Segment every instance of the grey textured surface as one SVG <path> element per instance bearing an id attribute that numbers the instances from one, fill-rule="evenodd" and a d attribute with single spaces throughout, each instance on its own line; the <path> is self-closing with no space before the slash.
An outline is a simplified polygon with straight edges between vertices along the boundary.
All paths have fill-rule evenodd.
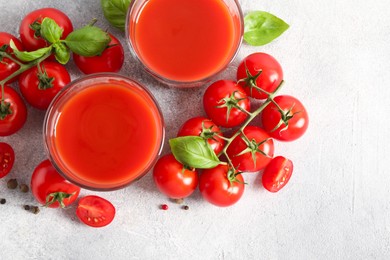
<path id="1" fill-rule="evenodd" d="M 190 210 L 184 211 L 156 191 L 150 173 L 130 187 L 115 192 L 99 193 L 83 190 L 81 194 L 98 194 L 112 201 L 118 210 L 113 224 L 101 229 L 92 229 L 80 223 L 75 216 L 75 207 L 64 210 L 43 209 L 38 216 L 22 210 L 22 204 L 34 202 L 33 196 L 6 189 L 7 178 L 0 180 L 0 197 L 7 197 L 7 205 L 0 205 L 0 259 L 389 259 L 390 255 L 390 177 L 388 170 L 390 124 L 388 120 L 390 89 L 389 69 L 390 65 L 390 5 L 387 0 L 367 1 L 362 0 L 328 1 L 293 0 L 271 1 L 240 0 L 244 12 L 257 9 L 272 12 L 286 21 L 292 26 L 281 38 L 266 46 L 257 48 L 243 45 L 236 60 L 221 77 L 234 79 L 235 67 L 242 58 L 255 51 L 263 51 L 274 55 L 280 62 L 284 70 L 286 83 L 281 92 L 299 97 L 306 106 L 311 116 L 311 124 L 305 136 L 294 143 L 276 143 L 276 153 L 290 157 L 295 163 L 294 174 L 289 184 L 278 194 L 270 194 L 261 187 L 259 175 L 245 174 L 248 185 L 241 201 L 231 208 L 217 208 L 202 200 L 199 191 L 187 200 Z M 205 87 L 185 90 L 164 87 L 144 73 L 130 56 L 126 45 L 126 61 L 121 73 L 135 78 L 149 87 L 160 102 L 166 121 L 168 138 L 175 136 L 180 124 L 190 117 L 202 114 L 201 99 Z M 99 20 L 98 25 L 109 29 L 125 44 L 124 35 L 109 26 L 103 17 L 98 0 L 51 1 L 45 0 L 0 0 L 0 12 L 1 30 L 17 35 L 19 23 L 24 15 L 34 9 L 50 6 L 66 11 L 77 28 L 96 16 Z M 17 161 L 10 176 L 28 184 L 33 168 L 45 158 L 41 137 L 43 113 L 29 107 L 28 120 L 24 128 L 12 137 L 0 138 L 15 147 Z M 81 75 L 71 62 L 68 66 L 74 80 Z M 164 212 L 157 207 L 162 203 L 169 203 L 170 209 Z M 169 151 L 166 143 L 164 152 Z"/>

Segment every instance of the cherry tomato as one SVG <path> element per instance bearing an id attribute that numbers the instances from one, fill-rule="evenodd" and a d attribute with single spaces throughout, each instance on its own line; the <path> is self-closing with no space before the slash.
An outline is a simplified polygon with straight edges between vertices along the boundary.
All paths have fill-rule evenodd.
<path id="1" fill-rule="evenodd" d="M 168 154 L 160 158 L 154 167 L 153 174 L 153 178 L 156 185 L 159 190 L 164 194 L 170 198 L 177 199 L 184 198 L 189 196 L 193 193 L 196 188 L 198 184 L 198 176 L 196 170 L 191 170 L 184 168 L 184 166 L 178 162 L 172 154 Z"/>
<path id="2" fill-rule="evenodd" d="M 4 58 L 1 60 L 0 65 L 0 81 L 3 80 L 19 69 L 20 66 L 13 61 L 8 58 Z M 10 45 L 10 42 L 12 39 L 18 49 L 22 51 L 24 48 L 21 42 L 14 36 L 6 32 L 0 32 L 0 48 L 5 45 Z M 5 51 L 8 53 L 12 53 L 12 49 L 8 46 Z M 18 77 L 14 77 L 14 78 L 6 82 L 9 83 L 14 82 L 17 78 Z M 12 56 L 15 58 L 14 54 Z"/>
<path id="3" fill-rule="evenodd" d="M 0 136 L 8 136 L 13 134 L 23 127 L 26 121 L 27 117 L 27 110 L 26 106 L 24 102 L 20 96 L 14 89 L 9 86 L 5 85 L 4 88 L 4 103 L 1 102 L 2 98 L 1 89 L 0 87 Z M 8 110 L 7 108 L 8 104 L 9 106 Z"/>
<path id="4" fill-rule="evenodd" d="M 124 51 L 122 46 L 120 42 L 117 38 L 110 34 L 111 40 L 107 48 L 103 51 L 101 55 L 91 57 L 87 57 L 81 56 L 77 54 L 73 54 L 73 58 L 76 65 L 83 73 L 88 74 L 103 72 L 118 72 L 121 68 L 123 64 L 124 60 Z"/>
<path id="5" fill-rule="evenodd" d="M 274 100 L 283 111 L 284 114 L 283 117 L 277 106 L 273 103 L 269 104 L 263 111 L 261 116 L 264 129 L 274 138 L 283 141 L 292 141 L 297 139 L 303 135 L 307 130 L 309 121 L 308 114 L 305 108 L 299 100 L 291 96 L 285 95 L 274 97 Z M 277 127 L 279 123 L 281 125 Z"/>
<path id="6" fill-rule="evenodd" d="M 245 187 L 244 180 L 241 174 L 236 174 L 233 169 L 229 169 L 227 165 L 220 165 L 214 168 L 204 170 L 200 176 L 199 184 L 199 188 L 202 195 L 204 199 L 213 204 L 220 207 L 227 207 L 232 205 L 236 203 L 241 197 L 244 191 Z"/>
<path id="7" fill-rule="evenodd" d="M 2 142 L 0 142 L 0 178 L 2 178 L 6 176 L 11 170 L 14 164 L 15 158 L 14 150 L 13 149 L 9 144 Z"/>
<path id="8" fill-rule="evenodd" d="M 37 66 L 21 74 L 19 78 L 19 87 L 22 94 L 28 103 L 30 103 L 34 107 L 43 110 L 47 109 L 49 105 L 58 92 L 69 83 L 71 79 L 69 74 L 65 67 L 60 64 L 56 62 L 46 61 L 40 64 L 40 72 Z"/>
<path id="9" fill-rule="evenodd" d="M 107 225 L 111 223 L 115 216 L 115 208 L 112 203 L 105 199 L 98 196 L 90 195 L 84 197 L 80 199 L 76 212 L 79 219 L 85 224 L 92 227 L 102 227 Z"/>
<path id="10" fill-rule="evenodd" d="M 31 180 L 31 189 L 32 193 L 38 202 L 51 208 L 65 207 L 69 205 L 75 201 L 79 195 L 80 189 L 79 187 L 71 183 L 62 177 L 53 166 L 49 160 L 45 160 L 38 165 L 35 169 L 32 175 Z"/>
<path id="11" fill-rule="evenodd" d="M 217 126 L 209 119 L 202 117 L 195 117 L 186 121 L 181 127 L 178 132 L 177 136 L 200 136 L 206 139 L 214 151 L 217 156 L 222 150 L 224 146 L 225 141 L 218 136 L 223 136 L 223 134 L 218 126 Z"/>
<path id="12" fill-rule="evenodd" d="M 38 27 L 42 20 L 47 17 L 52 19 L 63 29 L 63 33 L 61 39 L 65 39 L 73 30 L 73 26 L 71 21 L 68 16 L 61 11 L 57 9 L 53 8 L 41 8 L 43 9 L 38 9 L 27 14 L 23 19 L 20 25 L 19 31 L 21 40 L 27 51 L 33 51 L 48 46 L 48 44 L 41 36 L 40 38 L 39 30 L 35 31 L 31 28 L 34 28 L 38 23 Z"/>
<path id="13" fill-rule="evenodd" d="M 237 83 L 233 81 L 223 80 L 219 80 L 210 85 L 206 90 L 204 94 L 203 101 L 204 108 L 207 115 L 216 125 L 224 127 L 232 127 L 237 126 L 244 122 L 247 117 L 247 114 L 236 107 L 237 106 L 247 111 L 250 111 L 250 101 L 242 87 L 240 87 Z"/>
<path id="14" fill-rule="evenodd" d="M 273 192 L 277 192 L 285 186 L 288 182 L 292 174 L 293 170 L 293 165 L 292 161 L 281 156 L 276 156 L 278 157 L 273 158 L 264 171 L 262 178 L 262 184 L 268 191 Z"/>
<path id="15" fill-rule="evenodd" d="M 238 170 L 247 172 L 251 172 L 258 171 L 264 168 L 271 160 L 274 154 L 274 144 L 272 138 L 262 129 L 258 127 L 254 126 L 247 126 L 244 130 L 244 135 L 240 134 L 235 138 L 227 149 L 227 153 L 233 164 Z"/>
<path id="16" fill-rule="evenodd" d="M 248 95 L 254 98 L 259 99 L 265 99 L 269 96 L 255 88 L 254 85 L 269 93 L 273 92 L 281 83 L 283 79 L 283 72 L 281 67 L 277 60 L 273 57 L 265 53 L 253 53 L 245 58 L 240 64 L 237 71 L 237 80 L 241 82 L 239 83 L 245 90 Z"/>

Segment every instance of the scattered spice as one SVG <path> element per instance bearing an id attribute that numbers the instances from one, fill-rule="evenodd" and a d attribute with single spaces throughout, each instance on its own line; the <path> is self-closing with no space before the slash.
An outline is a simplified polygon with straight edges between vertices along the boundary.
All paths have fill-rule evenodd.
<path id="1" fill-rule="evenodd" d="M 30 190 L 29 189 L 28 185 L 24 184 L 21 184 L 19 187 L 21 192 L 26 193 Z"/>
<path id="2" fill-rule="evenodd" d="M 175 202 L 178 204 L 183 204 L 184 200 L 185 199 L 180 198 L 182 199 L 175 199 Z"/>
<path id="3" fill-rule="evenodd" d="M 32 208 L 28 205 L 24 205 L 23 208 L 27 211 L 28 211 Z"/>
<path id="4" fill-rule="evenodd" d="M 6 199 L 2 198 L 0 200 L 0 204 L 5 204 L 6 203 Z"/>
<path id="5" fill-rule="evenodd" d="M 7 183 L 7 187 L 10 189 L 16 189 L 18 185 L 18 183 L 16 179 L 10 179 Z"/>
<path id="6" fill-rule="evenodd" d="M 168 205 L 166 204 L 162 204 L 161 207 L 162 210 L 168 210 Z"/>
<path id="7" fill-rule="evenodd" d="M 35 214 L 38 214 L 40 211 L 39 207 L 37 206 L 31 206 L 31 212 Z"/>
<path id="8" fill-rule="evenodd" d="M 182 208 L 185 210 L 189 210 L 189 206 L 188 205 L 184 205 Z"/>

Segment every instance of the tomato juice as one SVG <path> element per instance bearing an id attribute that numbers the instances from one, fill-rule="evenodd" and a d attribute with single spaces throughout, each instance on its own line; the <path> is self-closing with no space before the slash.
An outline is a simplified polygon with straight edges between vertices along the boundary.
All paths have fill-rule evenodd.
<path id="1" fill-rule="evenodd" d="M 233 59 L 241 43 L 243 30 L 242 25 L 242 15 L 238 2 L 233 0 L 133 0 L 130 9 L 128 25 L 128 36 L 134 53 L 147 69 L 158 78 L 179 82 L 192 82 L 206 79 L 224 69 Z"/>
<path id="2" fill-rule="evenodd" d="M 152 96 L 143 88 L 135 82 L 123 79 L 112 79 L 119 76 L 104 76 L 104 81 L 97 79 L 93 75 L 87 78 L 87 82 L 76 83 L 58 96 L 47 113 L 45 126 L 46 130 L 46 143 L 53 163 L 60 172 L 71 181 L 83 187 L 99 190 L 110 190 L 120 188 L 145 174 L 153 165 L 160 152 L 164 136 L 164 129 L 162 115 Z"/>

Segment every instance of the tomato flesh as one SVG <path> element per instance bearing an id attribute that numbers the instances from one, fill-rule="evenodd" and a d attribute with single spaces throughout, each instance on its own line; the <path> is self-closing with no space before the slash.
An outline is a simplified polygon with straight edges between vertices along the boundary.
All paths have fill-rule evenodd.
<path id="1" fill-rule="evenodd" d="M 92 227 L 102 227 L 107 225 L 111 223 L 115 216 L 115 208 L 112 203 L 105 199 L 98 196 L 93 195 L 89 195 L 84 197 L 79 201 L 76 213 L 79 219 L 85 224 Z"/>
<path id="2" fill-rule="evenodd" d="M 11 170 L 14 164 L 15 158 L 14 150 L 13 149 L 9 144 L 2 142 L 0 142 L 0 178 L 2 178 L 6 176 Z"/>
<path id="3" fill-rule="evenodd" d="M 292 161 L 281 156 L 278 156 L 273 159 L 265 169 L 263 173 L 262 179 L 262 183 L 265 189 L 271 192 L 277 192 L 281 189 L 287 184 L 291 177 L 293 170 L 293 165 Z"/>

